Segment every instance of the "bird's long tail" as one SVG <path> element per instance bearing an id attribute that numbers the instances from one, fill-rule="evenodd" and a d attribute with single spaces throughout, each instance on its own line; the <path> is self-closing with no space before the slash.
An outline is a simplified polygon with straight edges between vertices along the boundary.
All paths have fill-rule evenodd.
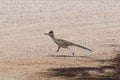
<path id="1" fill-rule="evenodd" d="M 83 46 L 76 44 L 72 43 L 73 46 L 79 47 L 83 49 L 85 49 L 89 51 L 93 51 L 92 50 Z"/>

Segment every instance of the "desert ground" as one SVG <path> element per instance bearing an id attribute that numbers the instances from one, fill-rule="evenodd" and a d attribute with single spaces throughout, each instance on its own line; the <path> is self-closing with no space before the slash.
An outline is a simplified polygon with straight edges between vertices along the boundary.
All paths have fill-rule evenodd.
<path id="1" fill-rule="evenodd" d="M 0 0 L 0 80 L 89 80 L 112 80 L 109 74 L 115 74 L 115 72 L 111 66 L 110 60 L 114 59 L 119 52 L 120 42 L 120 0 Z M 92 53 L 83 49 L 76 47 L 70 47 L 75 51 L 75 56 L 72 56 L 68 49 L 62 49 L 56 54 L 57 46 L 52 40 L 49 36 L 44 35 L 44 33 L 47 33 L 52 30 L 55 34 L 55 37 L 67 40 L 69 41 L 92 49 Z M 104 77 L 110 78 L 108 79 L 104 79 Z M 118 76 L 117 78 L 118 80 L 120 79 Z"/>

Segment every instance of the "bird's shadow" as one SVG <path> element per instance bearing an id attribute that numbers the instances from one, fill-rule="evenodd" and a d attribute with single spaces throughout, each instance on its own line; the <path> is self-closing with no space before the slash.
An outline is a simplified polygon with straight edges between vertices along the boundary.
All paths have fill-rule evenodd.
<path id="1" fill-rule="evenodd" d="M 60 58 L 65 57 L 69 57 L 67 58 L 71 57 L 75 58 L 74 57 L 86 58 L 90 58 L 92 57 L 84 56 L 78 56 L 66 55 L 48 55 L 48 57 L 62 57 Z"/>

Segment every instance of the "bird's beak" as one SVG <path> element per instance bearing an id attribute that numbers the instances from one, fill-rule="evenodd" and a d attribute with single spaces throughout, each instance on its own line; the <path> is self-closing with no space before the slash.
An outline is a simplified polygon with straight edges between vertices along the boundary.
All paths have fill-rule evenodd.
<path id="1" fill-rule="evenodd" d="M 44 33 L 44 35 L 50 35 L 48 33 Z"/>

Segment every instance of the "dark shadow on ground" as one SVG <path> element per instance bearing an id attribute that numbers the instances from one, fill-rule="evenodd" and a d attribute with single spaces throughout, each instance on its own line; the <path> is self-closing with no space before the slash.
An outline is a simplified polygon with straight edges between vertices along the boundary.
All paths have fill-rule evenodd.
<path id="1" fill-rule="evenodd" d="M 119 77 L 114 77 L 110 75 L 105 75 L 104 72 L 107 68 L 108 69 L 115 70 L 115 67 L 111 66 L 105 66 L 101 67 L 76 67 L 62 68 L 57 68 L 49 69 L 48 71 L 50 72 L 49 76 L 54 77 L 61 77 L 66 79 L 79 80 L 113 80 L 120 79 Z M 115 75 L 114 73 L 113 75 Z"/>
<path id="2" fill-rule="evenodd" d="M 63 78 L 67 80 L 120 80 L 120 53 L 118 54 L 117 54 L 115 58 L 110 60 L 96 60 L 102 62 L 103 62 L 103 61 L 107 63 L 109 62 L 110 64 L 106 66 L 94 67 L 75 67 L 59 68 L 54 68 L 48 69 L 48 74 L 46 74 L 52 77 L 59 77 Z"/>
<path id="3" fill-rule="evenodd" d="M 33 80 L 40 80 L 41 76 L 44 77 L 48 78 L 48 79 L 52 77 L 52 78 L 56 77 L 54 78 L 62 78 L 64 80 L 120 80 L 120 52 L 117 51 L 117 54 L 116 54 L 116 50 L 115 53 L 113 50 L 113 54 L 115 54 L 117 55 L 115 57 L 114 59 L 104 60 L 96 60 L 96 62 L 100 62 L 102 64 L 101 62 L 108 63 L 110 64 L 102 66 L 96 67 L 73 67 L 57 68 L 51 68 L 44 72 L 39 71 L 35 73 L 34 72 L 35 78 L 38 77 L 40 78 L 38 79 L 39 78 L 35 79 L 30 79 Z M 72 56 L 62 55 L 63 56 L 59 55 L 55 57 L 70 57 Z M 95 62 L 95 60 L 92 61 Z"/>

